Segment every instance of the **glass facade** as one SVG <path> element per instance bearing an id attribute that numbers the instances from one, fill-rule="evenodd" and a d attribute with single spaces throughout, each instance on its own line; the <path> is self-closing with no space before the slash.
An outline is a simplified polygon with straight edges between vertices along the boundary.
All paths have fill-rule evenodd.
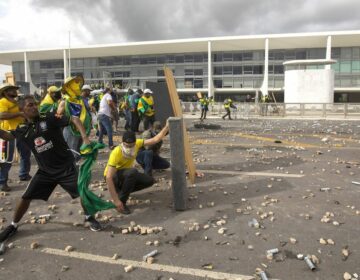
<path id="1" fill-rule="evenodd" d="M 163 64 L 169 66 L 174 72 L 177 88 L 182 89 L 195 89 L 207 88 L 208 78 L 208 53 L 201 53 L 170 54 L 160 55 L 143 55 L 100 57 L 96 58 L 76 58 L 71 60 L 71 75 L 81 74 L 85 77 L 86 83 L 95 84 L 103 82 L 105 77 L 110 79 L 122 89 L 131 86 L 144 87 L 146 81 L 160 82 L 164 80 Z M 263 80 L 264 70 L 264 50 L 219 52 L 212 52 L 212 67 L 213 83 L 215 88 L 238 88 L 249 89 L 260 88 Z M 360 87 L 360 47 L 348 47 L 344 48 L 332 48 L 332 58 L 338 61 L 332 66 L 335 72 L 335 87 Z M 310 48 L 308 49 L 297 49 L 269 50 L 269 89 L 284 87 L 284 61 L 299 59 L 324 59 L 326 50 L 322 48 Z M 53 84 L 60 85 L 64 79 L 64 64 L 63 59 L 53 60 L 29 61 L 32 80 L 35 85 L 45 87 Z M 13 62 L 13 71 L 18 81 L 24 81 L 24 61 Z"/>

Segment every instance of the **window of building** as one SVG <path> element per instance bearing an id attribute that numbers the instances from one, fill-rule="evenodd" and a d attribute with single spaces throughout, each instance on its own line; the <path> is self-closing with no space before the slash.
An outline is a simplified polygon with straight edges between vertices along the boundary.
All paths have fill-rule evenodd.
<path id="1" fill-rule="evenodd" d="M 214 87 L 217 88 L 222 88 L 222 80 L 220 79 L 214 79 Z"/>
<path id="2" fill-rule="evenodd" d="M 223 66 L 223 75 L 232 75 L 233 73 L 233 71 L 232 66 Z"/>
<path id="3" fill-rule="evenodd" d="M 165 64 L 166 60 L 166 57 L 164 56 L 157 56 L 156 58 L 157 62 L 155 63 L 160 64 Z"/>
<path id="4" fill-rule="evenodd" d="M 340 58 L 346 60 L 351 60 L 352 56 L 352 48 L 341 48 Z"/>
<path id="5" fill-rule="evenodd" d="M 248 65 L 245 65 L 243 68 L 243 73 L 246 74 L 253 74 L 253 67 Z"/>
<path id="6" fill-rule="evenodd" d="M 196 54 L 198 55 L 194 55 L 194 61 L 195 63 L 199 63 L 203 62 L 203 55 L 201 54 Z"/>
<path id="7" fill-rule="evenodd" d="M 132 56 L 131 59 L 131 65 L 136 65 L 140 64 L 140 58 L 137 56 Z"/>
<path id="8" fill-rule="evenodd" d="M 269 65 L 268 68 L 268 74 L 274 74 L 274 65 Z"/>
<path id="9" fill-rule="evenodd" d="M 203 88 L 203 80 L 201 79 L 194 79 L 194 88 Z"/>
<path id="10" fill-rule="evenodd" d="M 194 56 L 192 55 L 185 55 L 184 58 L 185 63 L 190 63 L 194 62 Z"/>
<path id="11" fill-rule="evenodd" d="M 194 69 L 194 75 L 197 76 L 202 76 L 203 74 L 203 69 Z"/>
<path id="12" fill-rule="evenodd" d="M 254 65 L 253 68 L 253 74 L 263 74 L 263 66 L 261 65 Z"/>
<path id="13" fill-rule="evenodd" d="M 223 81 L 223 88 L 232 88 L 233 86 L 233 79 L 231 78 L 224 78 Z"/>
<path id="14" fill-rule="evenodd" d="M 242 66 L 233 66 L 233 74 L 236 75 L 241 75 L 242 73 Z"/>
<path id="15" fill-rule="evenodd" d="M 214 69 L 214 75 L 222 75 L 223 71 L 222 73 L 222 66 L 215 66 Z"/>
<path id="16" fill-rule="evenodd" d="M 297 50 L 296 53 L 296 59 L 299 60 L 306 59 L 306 51 L 304 50 Z"/>
<path id="17" fill-rule="evenodd" d="M 274 52 L 274 60 L 278 60 L 283 61 L 284 59 L 284 52 L 282 51 L 278 51 Z"/>
<path id="18" fill-rule="evenodd" d="M 231 53 L 223 53 L 223 61 L 233 61 L 233 54 Z"/>
<path id="19" fill-rule="evenodd" d="M 242 61 L 242 53 L 234 53 L 233 56 L 233 61 Z"/>
<path id="20" fill-rule="evenodd" d="M 360 60 L 355 60 L 353 61 L 352 62 L 352 70 L 353 74 L 355 72 L 360 72 Z"/>
<path id="21" fill-rule="evenodd" d="M 164 70 L 157 70 L 157 76 L 164 76 Z"/>
<path id="22" fill-rule="evenodd" d="M 285 51 L 285 60 L 294 60 L 296 58 L 295 51 L 291 50 L 287 50 L 289 51 Z"/>
<path id="23" fill-rule="evenodd" d="M 175 58 L 176 63 L 184 63 L 184 55 L 176 55 Z"/>
<path id="24" fill-rule="evenodd" d="M 340 70 L 340 63 L 338 62 L 336 63 L 331 65 L 331 67 L 335 72 L 339 72 Z"/>
<path id="25" fill-rule="evenodd" d="M 175 63 L 175 56 L 173 55 L 167 55 L 166 58 L 166 63 Z"/>
<path id="26" fill-rule="evenodd" d="M 340 58 L 340 48 L 332 48 L 331 51 L 331 58 L 336 59 Z"/>
<path id="27" fill-rule="evenodd" d="M 343 73 L 351 73 L 351 62 L 349 61 L 341 61 L 340 66 L 340 72 Z"/>
<path id="28" fill-rule="evenodd" d="M 194 69 L 185 69 L 185 76 L 193 76 L 194 74 Z"/>
<path id="29" fill-rule="evenodd" d="M 185 78 L 185 85 L 184 83 L 185 88 L 193 88 L 193 78 Z"/>
<path id="30" fill-rule="evenodd" d="M 284 72 L 284 66 L 282 65 L 274 65 L 274 74 L 283 74 Z"/>
<path id="31" fill-rule="evenodd" d="M 247 52 L 243 53 L 242 57 L 244 61 L 248 61 L 253 60 L 253 53 L 251 52 Z"/>
<path id="32" fill-rule="evenodd" d="M 213 61 L 216 62 L 222 62 L 223 60 L 223 54 L 221 53 L 214 53 L 213 56 Z"/>
<path id="33" fill-rule="evenodd" d="M 352 59 L 360 59 L 360 47 L 355 47 L 353 48 L 352 49 Z"/>

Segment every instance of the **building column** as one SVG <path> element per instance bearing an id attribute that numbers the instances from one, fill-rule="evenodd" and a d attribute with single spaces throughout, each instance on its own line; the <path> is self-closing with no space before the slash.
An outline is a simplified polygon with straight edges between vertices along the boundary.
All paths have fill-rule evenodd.
<path id="1" fill-rule="evenodd" d="M 28 53 L 24 52 L 24 70 L 25 78 L 25 82 L 28 82 L 29 81 L 28 72 L 29 74 L 28 67 L 29 67 L 27 58 L 27 54 Z"/>
<path id="2" fill-rule="evenodd" d="M 264 96 L 268 95 L 268 69 L 269 51 L 269 38 L 265 39 L 265 52 L 264 69 L 264 78 L 263 83 L 260 89 L 262 93 L 263 97 Z"/>
<path id="3" fill-rule="evenodd" d="M 326 55 L 326 60 L 331 60 L 331 51 L 332 37 L 330 36 L 328 36 L 327 39 Z M 329 64 L 327 65 L 325 65 L 325 69 L 331 69 L 331 65 Z"/>
<path id="4" fill-rule="evenodd" d="M 64 82 L 68 76 L 68 67 L 67 64 L 68 66 L 66 51 L 64 48 L 63 53 L 64 69 Z"/>
<path id="5" fill-rule="evenodd" d="M 212 60 L 211 41 L 208 41 L 208 97 L 214 97 L 213 83 L 212 76 Z"/>

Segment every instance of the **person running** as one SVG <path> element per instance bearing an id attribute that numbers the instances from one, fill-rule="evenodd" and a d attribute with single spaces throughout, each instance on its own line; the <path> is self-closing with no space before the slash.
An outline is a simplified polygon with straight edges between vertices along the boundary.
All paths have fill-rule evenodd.
<path id="1" fill-rule="evenodd" d="M 155 181 L 151 176 L 141 173 L 135 168 L 133 166 L 139 150 L 144 146 L 151 146 L 156 144 L 162 140 L 169 131 L 168 123 L 155 137 L 146 140 L 142 139 L 136 139 L 136 135 L 135 132 L 127 131 L 123 134 L 122 143 L 111 152 L 104 174 L 109 191 L 117 211 L 127 215 L 132 213 L 126 204 L 131 193 L 147 188 L 153 185 Z"/>
<path id="2" fill-rule="evenodd" d="M 230 108 L 234 108 L 234 109 L 238 108 L 233 104 L 233 102 L 230 98 L 226 98 L 228 99 L 225 99 L 224 104 L 224 108 L 226 112 L 226 114 L 221 118 L 225 120 L 225 119 L 228 115 L 229 120 L 232 120 L 231 116 L 231 112 Z"/>
<path id="3" fill-rule="evenodd" d="M 63 137 L 62 132 L 62 128 L 66 126 L 71 122 L 78 128 L 86 144 L 91 144 L 78 117 L 59 116 L 54 113 L 50 112 L 45 115 L 40 115 L 38 109 L 37 105 L 33 97 L 28 95 L 23 98 L 19 103 L 20 108 L 26 118 L 27 122 L 18 126 L 16 130 L 9 132 L 0 129 L 0 138 L 8 140 L 21 139 L 33 153 L 37 162 L 39 168 L 27 187 L 16 207 L 13 219 L 10 225 L 3 230 L 0 234 L 0 242 L 3 242 L 16 233 L 18 228 L 18 224 L 28 209 L 32 200 L 42 200 L 47 201 L 57 185 L 60 185 L 73 199 L 79 196 L 77 185 L 78 176 L 74 157 Z M 85 215 L 85 221 L 89 223 L 91 231 L 97 231 L 101 230 L 101 225 L 93 216 Z"/>

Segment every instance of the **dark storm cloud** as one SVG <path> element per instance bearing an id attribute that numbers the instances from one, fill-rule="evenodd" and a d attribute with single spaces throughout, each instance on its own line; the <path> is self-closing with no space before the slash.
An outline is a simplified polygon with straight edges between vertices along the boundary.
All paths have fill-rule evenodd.
<path id="1" fill-rule="evenodd" d="M 92 36 L 94 43 L 101 43 L 125 41 L 135 41 L 216 36 L 276 33 L 307 32 L 343 30 L 360 29 L 360 20 L 355 11 L 360 11 L 360 0 L 307 0 L 303 1 L 295 0 L 181 0 L 174 1 L 166 0 L 126 0 L 80 1 L 64 0 L 60 1 L 54 0 L 33 0 L 33 7 L 37 9 L 64 9 L 73 20 L 75 25 L 80 24 L 85 27 Z"/>

